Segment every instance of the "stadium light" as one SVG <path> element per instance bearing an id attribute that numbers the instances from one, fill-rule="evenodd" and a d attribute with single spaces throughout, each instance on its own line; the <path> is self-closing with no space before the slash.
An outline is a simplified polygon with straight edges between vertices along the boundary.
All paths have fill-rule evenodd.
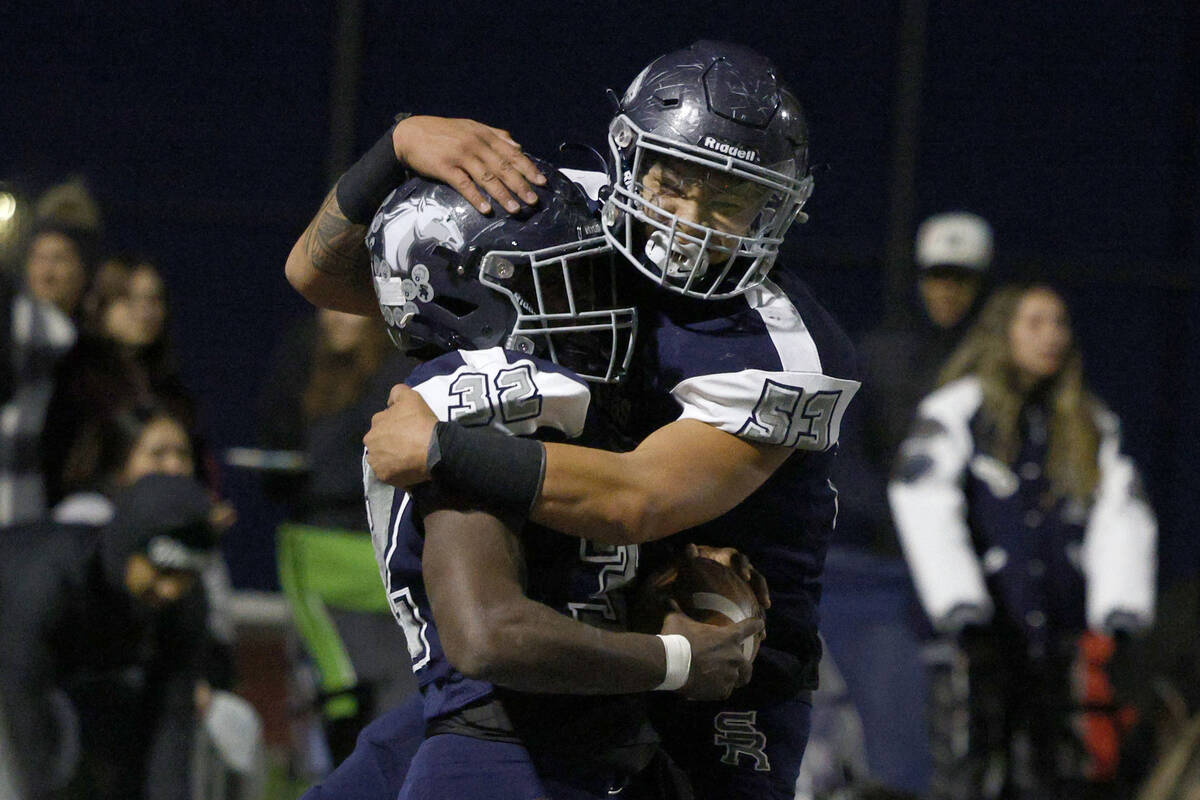
<path id="1" fill-rule="evenodd" d="M 8 192 L 0 192 L 0 224 L 6 224 L 10 222 L 15 218 L 17 210 L 17 201 L 15 196 Z"/>

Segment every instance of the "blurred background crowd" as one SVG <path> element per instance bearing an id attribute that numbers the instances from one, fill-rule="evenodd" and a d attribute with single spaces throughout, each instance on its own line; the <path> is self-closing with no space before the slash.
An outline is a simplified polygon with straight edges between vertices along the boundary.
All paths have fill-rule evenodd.
<path id="1" fill-rule="evenodd" d="M 778 64 L 810 111 L 817 190 L 777 267 L 800 273 L 856 341 L 864 385 L 841 436 L 838 536 L 827 562 L 822 628 L 827 650 L 799 797 L 1185 798 L 1200 790 L 1200 540 L 1194 535 L 1200 378 L 1200 12 L 1190 3 L 971 6 L 916 0 L 871 4 L 819 2 L 785 13 L 770 3 L 565 9 L 548 3 L 507 11 L 482 3 L 421 13 L 355 0 L 223 12 L 197 6 L 149 19 L 140 9 L 29 11 L 0 35 L 20 78 L 0 85 L 0 443 L 0 522 L 7 530 L 88 531 L 69 573 L 81 604 L 145 591 L 159 598 L 136 647 L 100 658 L 77 646 L 62 669 L 77 677 L 56 717 L 94 757 L 66 759 L 54 774 L 78 796 L 117 796 L 143 781 L 170 780 L 141 765 L 133 782 L 87 721 L 124 719 L 96 699 L 134 685 L 142 713 L 126 734 L 148 760 L 163 741 L 188 751 L 191 796 L 294 796 L 348 753 L 362 724 L 414 691 L 403 640 L 387 613 L 361 511 L 361 434 L 411 364 L 368 319 L 307 308 L 282 279 L 285 254 L 330 182 L 400 111 L 470 116 L 511 130 L 530 152 L 551 156 L 564 139 L 600 147 L 609 110 L 603 87 L 622 88 L 649 57 L 712 31 L 760 49 Z M 182 539 L 217 559 L 157 561 L 144 538 L 111 544 L 127 514 L 120 499 L 154 473 L 192 479 L 204 489 L 207 538 Z M 152 575 L 146 585 L 78 578 L 144 549 Z M 7 586 L 26 586 L 29 563 L 10 539 L 0 569 Z M 184 676 L 188 696 L 172 707 L 165 683 L 146 678 L 164 672 Z M 204 597 L 203 623 L 179 621 L 182 596 Z M 174 740 L 159 730 L 167 718 L 197 730 Z M 176 509 L 187 503 L 168 491 L 143 501 Z M 570 166 L 597 167 L 573 151 Z"/>

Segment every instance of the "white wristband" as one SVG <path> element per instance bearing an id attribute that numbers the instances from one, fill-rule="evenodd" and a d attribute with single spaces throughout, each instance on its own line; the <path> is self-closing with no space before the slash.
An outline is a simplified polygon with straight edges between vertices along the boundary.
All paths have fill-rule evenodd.
<path id="1" fill-rule="evenodd" d="M 690 674 L 691 658 L 691 646 L 689 641 L 685 636 L 677 634 L 663 635 L 659 633 L 658 637 L 662 640 L 665 649 L 666 661 L 666 668 L 664 680 L 659 686 L 655 687 L 655 691 L 673 691 L 682 687 L 686 684 Z"/>

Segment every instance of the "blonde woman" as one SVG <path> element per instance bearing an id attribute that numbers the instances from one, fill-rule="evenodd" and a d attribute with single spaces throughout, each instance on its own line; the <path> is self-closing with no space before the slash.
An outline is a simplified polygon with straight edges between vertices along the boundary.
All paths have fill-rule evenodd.
<path id="1" fill-rule="evenodd" d="M 1112 797 L 1120 735 L 1127 720 L 1116 704 L 1102 667 L 1111 655 L 1112 634 L 1135 633 L 1152 624 L 1155 594 L 1157 526 L 1133 464 L 1120 448 L 1118 420 L 1085 386 L 1080 353 L 1062 297 L 1046 285 L 1032 285 L 998 290 L 943 371 L 942 386 L 921 403 L 912 430 L 903 445 L 889 488 L 889 499 L 921 603 L 937 630 L 968 644 L 969 681 L 934 686 L 935 705 L 965 686 L 968 713 L 948 728 L 935 717 L 936 791 L 947 797 L 1012 796 L 1016 784 L 1073 797 L 1093 791 Z M 969 741 L 969 751 L 939 747 L 955 740 Z"/>

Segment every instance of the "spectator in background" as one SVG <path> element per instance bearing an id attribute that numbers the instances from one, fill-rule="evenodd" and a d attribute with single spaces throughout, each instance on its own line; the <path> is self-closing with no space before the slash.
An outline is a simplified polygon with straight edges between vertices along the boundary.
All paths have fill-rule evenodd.
<path id="1" fill-rule="evenodd" d="M 163 406 L 195 436 L 194 404 L 179 375 L 168 333 L 168 311 L 164 286 L 156 267 L 145 259 L 123 258 L 106 261 L 98 272 L 94 286 L 82 303 L 81 338 L 57 370 L 55 393 L 48 412 L 42 445 L 48 494 L 52 503 L 79 489 L 93 484 L 99 476 L 100 432 L 115 416 L 143 406 Z"/>
<path id="2" fill-rule="evenodd" d="M 1044 285 L 998 290 L 943 372 L 944 385 L 920 403 L 917 417 L 901 449 L 889 493 L 897 528 L 923 607 L 936 628 L 963 648 L 968 680 L 962 681 L 962 656 L 951 657 L 935 680 L 933 718 L 936 798 L 1023 797 L 1119 797 L 1119 744 L 1131 720 L 1108 676 L 1116 643 L 1150 626 L 1155 603 L 1156 523 L 1132 461 L 1121 451 L 1117 418 L 1085 387 L 1080 354 L 1061 295 Z M 967 750 L 938 746 L 966 738 Z"/>
<path id="3" fill-rule="evenodd" d="M 198 706 L 206 703 L 199 668 L 204 639 L 205 602 L 196 577 L 211 558 L 219 536 L 210 521 L 212 507 L 205 488 L 182 476 L 147 475 L 117 496 L 113 518 L 97 535 L 95 529 L 43 521 L 12 529 L 0 542 L 0 683 L 18 771 L 28 798 L 50 797 L 65 789 L 73 795 L 100 798 L 189 798 L 189 767 Z"/>
<path id="4" fill-rule="evenodd" d="M 379 320 L 321 309 L 314 319 L 302 322 L 288 335 L 280 349 L 260 403 L 261 444 L 268 449 L 304 452 L 309 468 L 301 481 L 272 479 L 266 487 L 274 498 L 285 503 L 290 521 L 351 530 L 366 530 L 362 480 L 362 437 L 369 428 L 372 415 L 385 406 L 390 388 L 403 380 L 414 364 L 391 345 Z"/>
<path id="5" fill-rule="evenodd" d="M 24 267 L 26 289 L 33 298 L 53 305 L 69 318 L 75 318 L 95 264 L 97 242 L 94 232 L 51 219 L 37 223 L 27 250 Z"/>
<path id="6" fill-rule="evenodd" d="M 370 427 L 372 415 L 386 406 L 390 388 L 403 380 L 416 363 L 393 347 L 380 320 L 323 309 L 297 326 L 283 341 L 260 403 L 261 443 L 267 449 L 303 452 L 308 469 L 299 476 L 266 474 L 265 488 L 270 496 L 286 505 L 288 520 L 325 528 L 353 531 L 369 536 L 363 497 L 363 437 Z M 356 734 L 378 712 L 396 706 L 416 689 L 403 637 L 395 636 L 395 623 L 389 615 L 332 610 L 331 615 L 354 666 L 360 684 L 353 690 L 359 699 L 359 714 L 347 720 L 325 721 L 325 733 L 334 765 L 353 751 Z"/>
<path id="7" fill-rule="evenodd" d="M 101 528 L 111 522 L 114 511 L 114 498 L 145 475 L 162 474 L 195 477 L 196 465 L 190 437 L 184 425 L 164 408 L 149 406 L 119 413 L 105 420 L 99 431 L 98 471 L 92 483 L 69 495 L 54 507 L 52 517 L 55 523 Z M 218 552 L 210 561 L 201 574 L 208 607 L 207 622 L 208 635 L 203 656 L 202 668 L 206 682 L 214 688 L 233 691 L 235 684 L 232 590 L 226 565 Z M 213 505 L 211 520 L 218 533 L 223 534 L 232 526 L 236 516 L 232 507 L 222 501 Z"/>
<path id="8" fill-rule="evenodd" d="M 0 526 L 35 520 L 46 513 L 47 504 L 39 446 L 54 385 L 56 365 L 77 339 L 73 320 L 92 271 L 96 242 L 93 232 L 46 219 L 36 226 L 24 259 L 24 287 L 17 286 L 7 275 L 0 275 L 0 420 Z"/>
<path id="9" fill-rule="evenodd" d="M 916 231 L 915 260 L 918 271 L 915 304 L 890 314 L 882 326 L 866 335 L 858 346 L 864 385 L 848 417 L 856 435 L 849 436 L 834 480 L 845 500 L 840 525 L 845 538 L 886 556 L 900 555 L 886 499 L 886 483 L 899 446 L 906 435 L 920 400 L 937 386 L 937 375 L 973 320 L 984 297 L 985 278 L 993 257 L 993 234 L 986 220 L 967 212 L 950 212 L 929 217 Z"/>
<path id="10" fill-rule="evenodd" d="M 108 417 L 99 429 L 97 467 L 92 482 L 66 497 L 54 507 L 52 517 L 58 523 L 102 526 L 110 520 L 113 510 L 112 497 L 144 475 L 154 473 L 194 476 L 194 457 L 187 432 L 181 422 L 164 409 L 151 406 L 142 406 Z"/>
<path id="11" fill-rule="evenodd" d="M 853 705 L 862 719 L 867 777 L 887 787 L 922 794 L 927 787 L 931 768 L 925 719 L 928 684 L 921 651 L 927 631 L 919 617 L 909 575 L 900 553 L 886 496 L 887 479 L 898 448 L 907 431 L 919 400 L 936 387 L 938 372 L 971 323 L 982 301 L 993 253 L 993 239 L 990 225 L 975 214 L 952 212 L 932 216 L 918 228 L 914 250 L 917 278 L 911 304 L 890 311 L 884 323 L 858 343 L 863 386 L 847 413 L 833 479 L 840 495 L 837 531 L 827 558 L 821 621 L 827 671 L 841 673 Z M 818 769 L 818 759 L 810 759 L 807 768 Z"/>

